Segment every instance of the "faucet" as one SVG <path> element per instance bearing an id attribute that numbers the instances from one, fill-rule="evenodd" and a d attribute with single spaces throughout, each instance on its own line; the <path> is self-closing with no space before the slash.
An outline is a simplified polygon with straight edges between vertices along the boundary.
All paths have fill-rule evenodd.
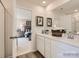
<path id="1" fill-rule="evenodd" d="M 42 30 L 42 34 L 48 34 L 49 30 Z"/>
<path id="2" fill-rule="evenodd" d="M 68 34 L 68 38 L 70 39 L 74 39 L 74 34 L 70 32 Z"/>

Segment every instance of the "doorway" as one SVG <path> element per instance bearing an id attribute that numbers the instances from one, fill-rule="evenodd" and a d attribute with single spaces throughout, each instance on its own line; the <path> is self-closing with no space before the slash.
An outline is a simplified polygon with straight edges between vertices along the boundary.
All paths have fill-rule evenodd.
<path id="1" fill-rule="evenodd" d="M 18 37 L 16 41 L 17 49 L 16 47 L 17 51 L 16 49 L 17 56 L 24 54 L 26 54 L 30 52 L 31 52 L 32 47 L 31 34 L 32 34 L 31 30 L 32 16 L 32 11 L 27 9 L 19 8 L 18 7 L 16 12 L 17 14 L 17 20 L 16 21 L 17 25 L 16 28 L 17 26 L 16 31 Z"/>

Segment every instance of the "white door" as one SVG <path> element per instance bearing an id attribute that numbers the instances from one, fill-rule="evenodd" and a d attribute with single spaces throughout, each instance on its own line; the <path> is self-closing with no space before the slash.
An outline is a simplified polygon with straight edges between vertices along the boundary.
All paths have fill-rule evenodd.
<path id="1" fill-rule="evenodd" d="M 4 57 L 4 9 L 2 5 L 1 4 L 0 2 L 0 58 Z"/>

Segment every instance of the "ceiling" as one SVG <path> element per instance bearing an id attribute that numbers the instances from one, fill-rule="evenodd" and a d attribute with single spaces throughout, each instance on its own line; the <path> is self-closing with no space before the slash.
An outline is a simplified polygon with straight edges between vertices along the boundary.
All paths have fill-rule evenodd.
<path id="1" fill-rule="evenodd" d="M 70 0 L 69 2 L 64 4 L 61 6 L 60 6 L 53 11 L 56 11 L 57 12 L 69 14 L 76 13 L 74 10 L 78 10 L 79 13 L 79 0 Z"/>
<path id="2" fill-rule="evenodd" d="M 25 0 L 31 3 L 43 6 L 46 6 L 55 1 L 56 0 Z M 43 4 L 42 1 L 46 1 L 46 4 Z"/>

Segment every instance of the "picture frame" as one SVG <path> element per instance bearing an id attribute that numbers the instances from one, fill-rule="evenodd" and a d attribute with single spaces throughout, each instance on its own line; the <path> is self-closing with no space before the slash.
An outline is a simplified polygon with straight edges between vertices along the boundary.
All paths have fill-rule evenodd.
<path id="1" fill-rule="evenodd" d="M 52 18 L 47 18 L 47 25 L 48 27 L 52 27 Z"/>
<path id="2" fill-rule="evenodd" d="M 43 26 L 43 24 L 44 18 L 41 16 L 36 16 L 36 26 Z"/>

